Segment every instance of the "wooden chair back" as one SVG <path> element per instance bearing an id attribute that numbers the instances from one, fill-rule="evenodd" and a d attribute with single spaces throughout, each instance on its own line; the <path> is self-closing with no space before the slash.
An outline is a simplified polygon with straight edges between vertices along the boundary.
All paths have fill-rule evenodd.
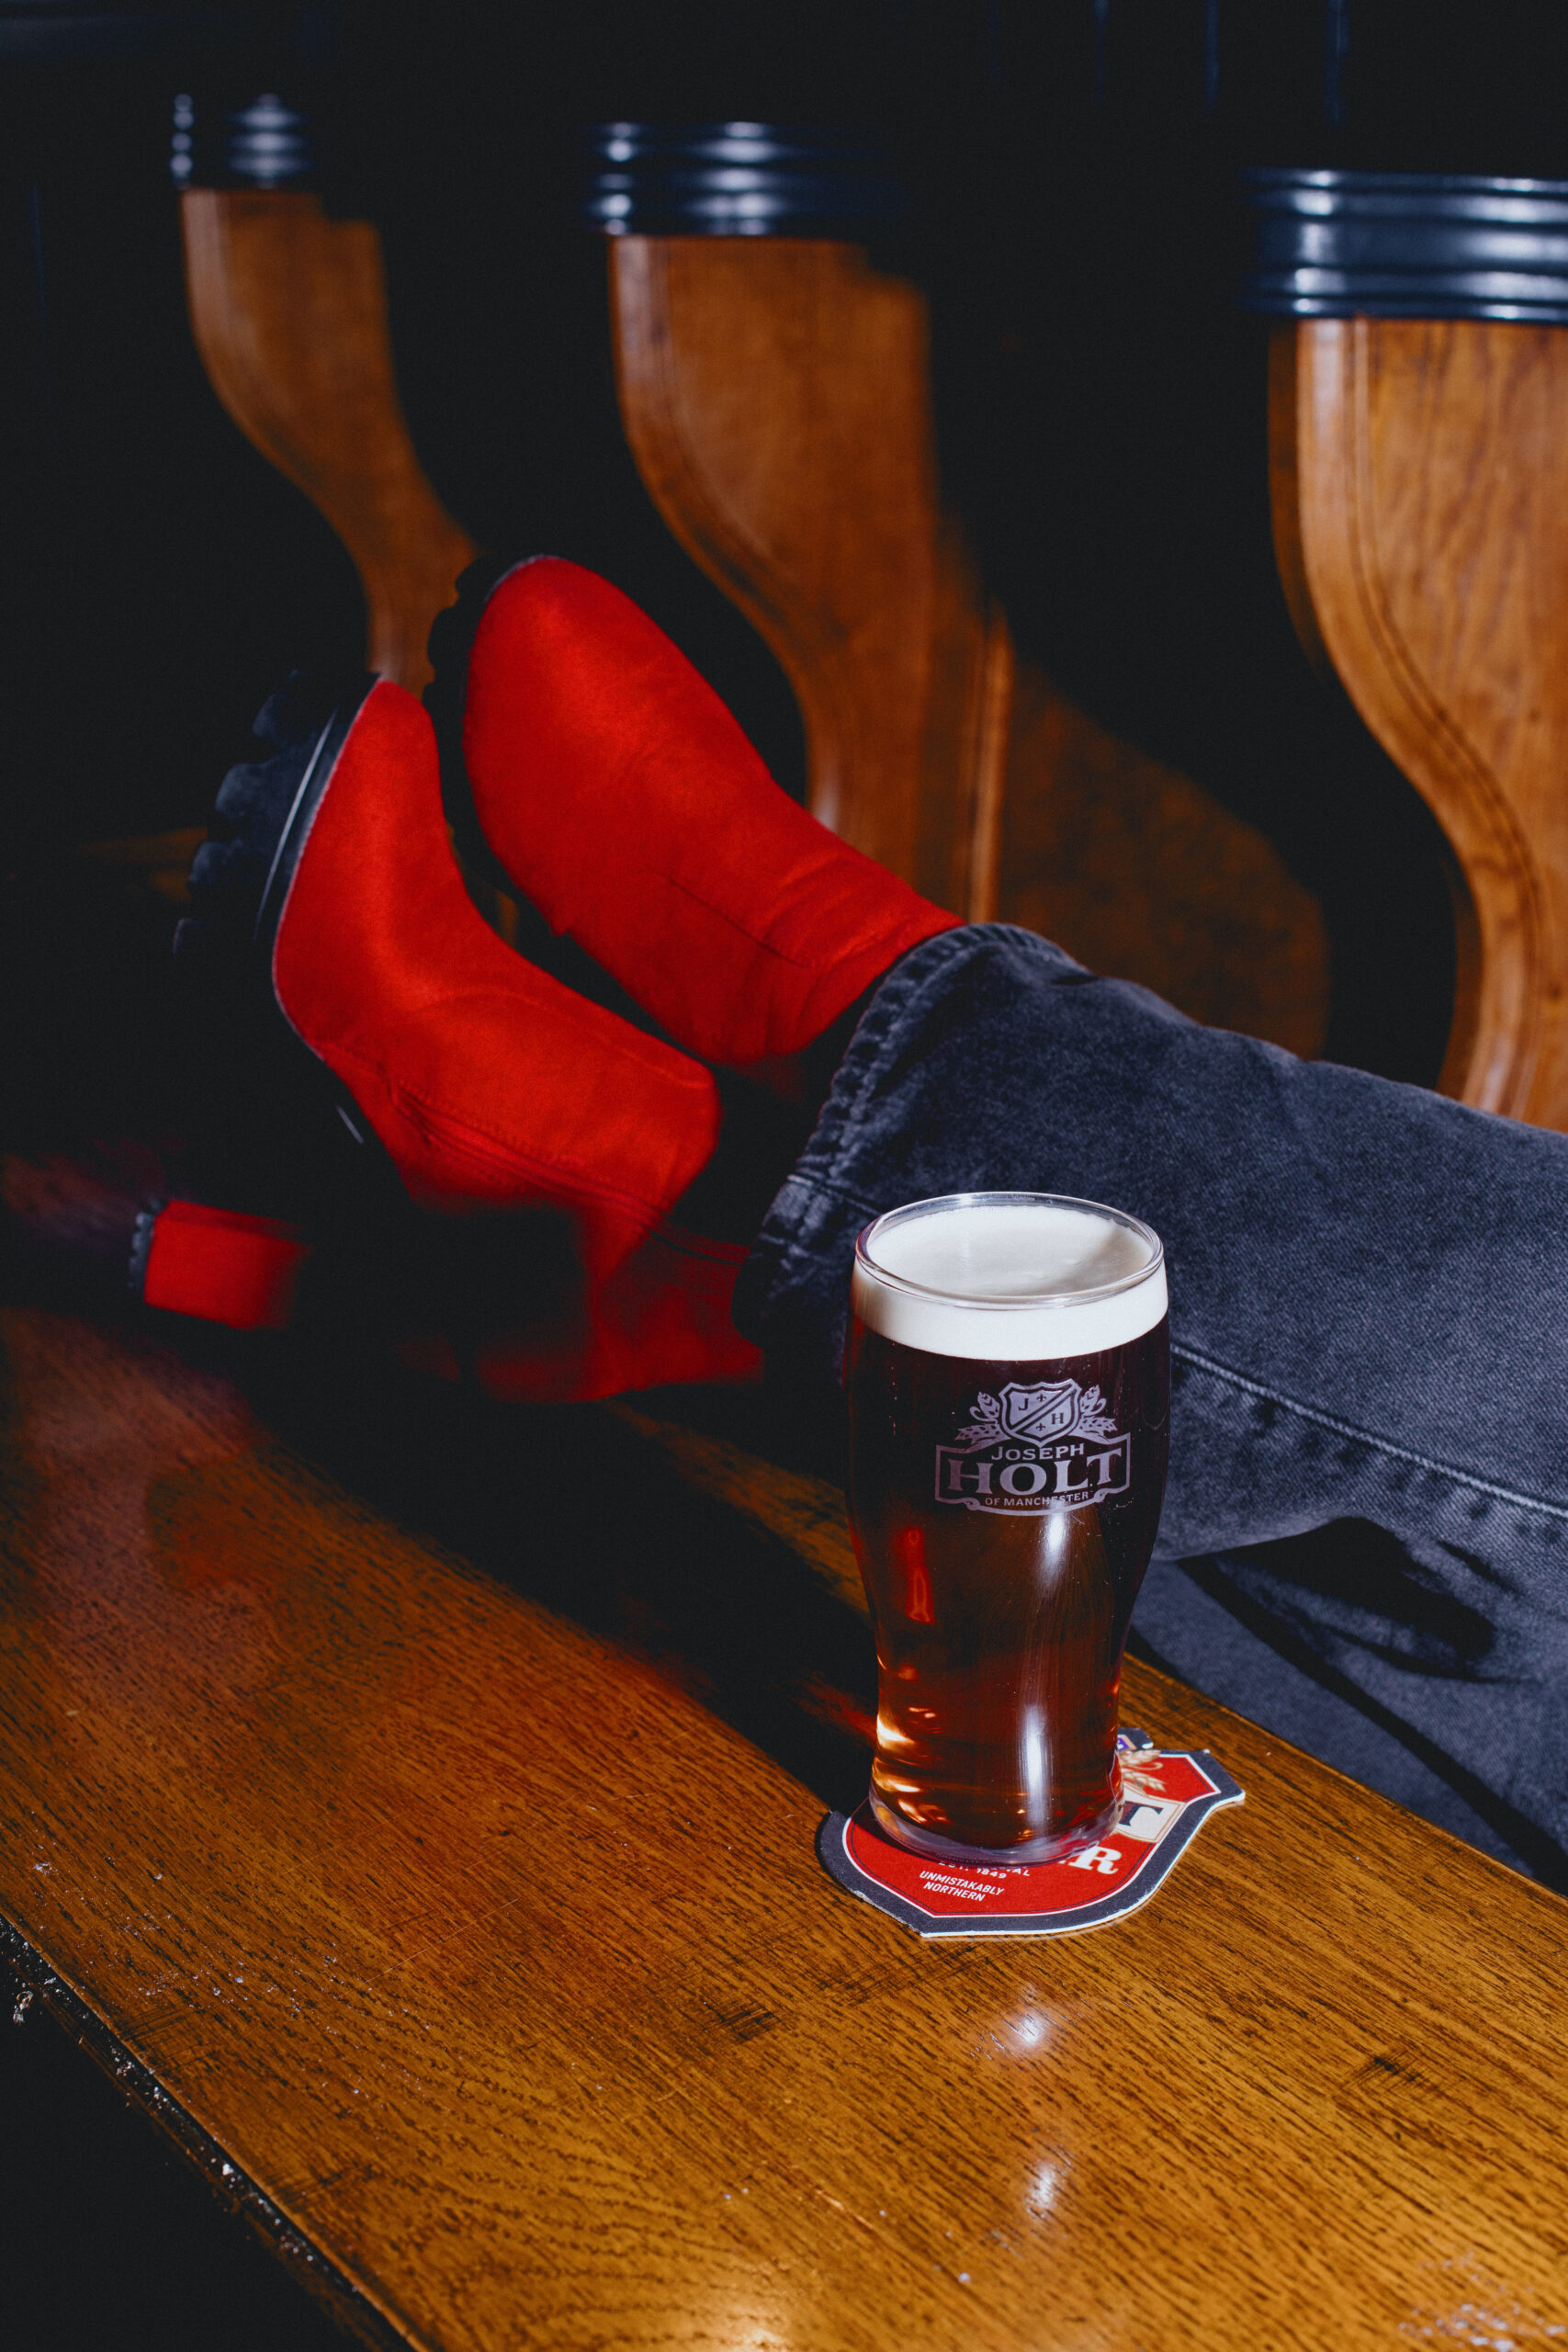
<path id="1" fill-rule="evenodd" d="M 929 400 L 926 305 L 915 286 L 874 269 L 857 245 L 824 239 L 628 235 L 610 244 L 611 297 L 623 421 L 641 474 L 675 536 L 747 614 L 777 655 L 798 695 L 807 735 L 811 808 L 823 821 L 939 901 L 976 921 L 996 910 L 1000 803 L 1013 668 L 1005 619 L 985 598 L 959 534 L 939 501 Z"/>
<path id="2" fill-rule="evenodd" d="M 313 501 L 343 541 L 361 575 L 367 612 L 367 666 L 417 693 L 431 676 L 425 648 L 431 622 L 453 598 L 454 582 L 478 550 L 439 502 L 415 453 L 397 392 L 389 331 L 380 240 L 370 221 L 329 220 L 315 194 L 293 189 L 189 187 L 180 197 L 190 320 L 206 371 L 229 414 L 257 448 Z"/>
<path id="3" fill-rule="evenodd" d="M 1302 640 L 1434 810 L 1452 852 L 1459 983 L 1442 1088 L 1467 1102 L 1550 1126 L 1568 1126 L 1568 275 L 1559 258 L 1568 188 L 1521 195 L 1518 184 L 1359 174 L 1259 174 L 1254 187 L 1264 223 L 1252 300 L 1282 314 L 1273 334 L 1270 379 L 1272 498 L 1279 570 Z"/>
<path id="4" fill-rule="evenodd" d="M 810 805 L 825 822 L 967 920 L 1010 920 L 1046 932 L 1089 965 L 1145 982 L 1201 1019 L 1260 1034 L 1305 1054 L 1320 1050 L 1327 1016 L 1328 951 L 1321 910 L 1262 836 L 1182 775 L 1111 733 L 1014 651 L 1006 616 L 987 591 L 939 481 L 931 406 L 927 300 L 910 279 L 874 266 L 858 237 L 824 220 L 820 164 L 795 160 L 770 178 L 768 235 L 694 233 L 703 173 L 684 171 L 688 215 L 640 234 L 634 215 L 606 242 L 622 421 L 645 483 L 675 537 L 756 625 L 795 686 L 807 730 Z M 191 187 L 181 197 L 192 330 L 215 390 L 242 430 L 326 515 L 355 560 L 367 599 L 369 665 L 417 690 L 428 679 L 425 634 L 474 548 L 437 500 L 414 451 L 395 390 L 379 241 L 369 222 L 330 220 L 305 189 Z M 486 886 L 475 896 L 507 937 L 513 910 Z M 838 206 L 846 200 L 842 159 L 832 157 Z"/>
<path id="5" fill-rule="evenodd" d="M 624 426 L 646 485 L 676 537 L 758 627 L 793 683 L 807 722 L 809 806 L 839 832 L 967 920 L 1007 920 L 1045 932 L 1091 966 L 1144 982 L 1201 1019 L 1257 1033 L 1307 1055 L 1320 1050 L 1327 1018 L 1328 946 L 1321 910 L 1264 837 L 1188 778 L 1111 733 L 1014 650 L 1006 615 L 987 593 L 939 482 L 932 420 L 927 300 L 916 284 L 872 266 L 863 246 L 841 238 L 631 233 L 610 240 L 609 287 Z"/>

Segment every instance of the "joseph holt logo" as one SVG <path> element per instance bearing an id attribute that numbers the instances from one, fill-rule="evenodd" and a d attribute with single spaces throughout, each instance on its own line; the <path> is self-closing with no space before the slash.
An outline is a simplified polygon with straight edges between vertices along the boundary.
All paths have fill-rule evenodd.
<path id="1" fill-rule="evenodd" d="M 974 1404 L 975 1421 L 957 1431 L 959 1443 L 936 1447 L 936 1500 L 949 1505 L 994 1513 L 1041 1512 L 1052 1506 L 1077 1509 L 1128 1488 L 1132 1440 L 1107 1417 L 1101 1389 L 1066 1380 L 1031 1385 L 1008 1382 L 996 1396 L 981 1390 Z"/>

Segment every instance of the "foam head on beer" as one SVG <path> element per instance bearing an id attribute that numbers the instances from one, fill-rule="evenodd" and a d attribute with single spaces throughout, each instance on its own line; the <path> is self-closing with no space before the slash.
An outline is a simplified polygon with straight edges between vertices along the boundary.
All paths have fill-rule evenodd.
<path id="1" fill-rule="evenodd" d="M 1150 1228 L 1122 1213 L 1093 1203 L 1042 1194 L 979 1193 L 953 1195 L 891 1211 L 865 1229 L 857 1246 L 852 1289 L 853 1312 L 872 1329 L 905 1346 L 938 1354 L 988 1360 L 1034 1361 L 1087 1354 L 1122 1345 L 1153 1329 L 1168 1311 L 1162 1245 Z"/>

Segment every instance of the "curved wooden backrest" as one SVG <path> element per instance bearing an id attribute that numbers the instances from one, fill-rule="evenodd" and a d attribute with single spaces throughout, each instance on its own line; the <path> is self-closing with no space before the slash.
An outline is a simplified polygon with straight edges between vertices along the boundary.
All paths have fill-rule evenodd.
<path id="1" fill-rule="evenodd" d="M 624 425 L 645 482 L 676 537 L 753 621 L 793 681 L 807 722 L 811 808 L 844 836 L 967 920 L 1011 920 L 1045 932 L 1089 964 L 1145 982 L 1201 1019 L 1252 1031 L 1309 1054 L 1321 1049 L 1327 1012 L 1328 953 L 1321 910 L 1263 838 L 1188 779 L 1113 736 L 1013 652 L 1005 616 L 987 594 L 939 490 L 930 387 L 927 301 L 915 284 L 874 269 L 860 246 L 824 239 L 629 234 L 609 240 L 610 292 Z"/>
<path id="2" fill-rule="evenodd" d="M 986 604 L 958 536 L 940 514 L 929 399 L 926 304 L 912 284 L 874 271 L 859 247 L 829 240 L 627 236 L 610 242 L 611 296 L 623 419 L 639 469 L 675 535 L 751 619 L 790 675 L 806 719 L 813 811 L 840 833 L 953 910 L 980 920 L 994 907 L 997 830 L 1011 662 L 1005 624 Z"/>
<path id="3" fill-rule="evenodd" d="M 1568 334 L 1559 327 L 1465 319 L 1429 321 L 1358 317 L 1281 322 L 1274 331 L 1271 375 L 1271 463 L 1277 556 L 1297 628 L 1309 651 L 1337 676 L 1365 722 L 1430 805 L 1454 852 L 1460 953 L 1455 1019 L 1441 1086 L 1467 1102 L 1551 1126 L 1568 1129 L 1568 1035 L 1562 1018 L 1568 948 Z"/>
<path id="4" fill-rule="evenodd" d="M 1089 963 L 1145 982 L 1201 1019 L 1248 1029 L 1307 1053 L 1320 1049 L 1326 1013 L 1327 949 L 1320 911 L 1266 842 L 1190 781 L 1113 737 L 1013 653 L 1005 617 L 986 594 L 937 483 L 925 302 L 915 285 L 873 268 L 860 246 L 821 238 L 624 236 L 607 241 L 623 420 L 642 474 L 675 536 L 750 617 L 791 676 L 807 725 L 812 808 L 837 831 L 970 921 L 998 916 L 1043 930 Z M 421 470 L 396 394 L 378 238 L 370 223 L 329 220 L 308 193 L 201 190 L 182 196 L 192 324 L 208 372 L 231 414 L 258 448 L 312 499 L 349 548 L 366 588 L 372 667 L 416 690 L 427 680 L 427 628 L 474 551 Z M 485 886 L 475 899 L 506 937 L 515 936 L 514 910 Z"/>
<path id="5" fill-rule="evenodd" d="M 180 196 L 191 324 L 207 372 L 228 413 L 258 449 L 312 500 L 344 543 L 359 571 L 367 604 L 367 667 L 416 692 L 430 679 L 424 647 L 433 618 L 453 597 L 455 579 L 478 550 L 440 503 L 415 455 L 397 392 L 388 325 L 381 247 L 376 227 L 366 221 L 328 220 L 316 196 L 300 191 L 196 189 Z"/>

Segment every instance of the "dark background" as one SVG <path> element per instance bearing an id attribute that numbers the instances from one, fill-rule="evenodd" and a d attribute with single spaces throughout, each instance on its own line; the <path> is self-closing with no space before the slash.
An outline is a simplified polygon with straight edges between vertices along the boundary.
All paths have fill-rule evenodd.
<path id="1" fill-rule="evenodd" d="M 931 289 L 942 468 L 1024 650 L 1102 721 L 1186 772 L 1266 831 L 1325 909 L 1333 951 L 1332 1054 L 1391 1074 L 1430 1080 L 1446 1035 L 1453 951 L 1435 827 L 1404 781 L 1320 692 L 1293 641 L 1274 574 L 1268 516 L 1262 327 L 1234 308 L 1244 237 L 1234 177 L 1242 162 L 1568 176 L 1568 8 L 1546 0 L 690 0 L 166 10 L 0 0 L 0 516 L 5 531 L 0 842 L 9 876 L 50 877 L 67 844 L 200 822 L 259 702 L 291 665 L 358 653 L 364 620 L 353 566 L 324 523 L 231 425 L 204 378 L 186 324 L 176 205 L 166 170 L 172 96 L 191 89 L 207 117 L 275 87 L 318 115 L 328 204 L 381 227 L 401 389 L 421 457 L 450 510 L 489 548 L 558 550 L 604 571 L 651 609 L 729 699 L 785 785 L 800 790 L 804 755 L 793 699 L 771 656 L 670 538 L 637 482 L 615 412 L 600 243 L 579 225 L 584 125 L 604 119 L 835 122 L 883 139 L 908 176 L 910 219 L 879 256 Z M 21 2352 L 313 2341 L 307 2308 L 75 2057 L 0 2019 L 0 2335 Z M 67 899 L 48 915 L 66 941 L 84 912 Z"/>

